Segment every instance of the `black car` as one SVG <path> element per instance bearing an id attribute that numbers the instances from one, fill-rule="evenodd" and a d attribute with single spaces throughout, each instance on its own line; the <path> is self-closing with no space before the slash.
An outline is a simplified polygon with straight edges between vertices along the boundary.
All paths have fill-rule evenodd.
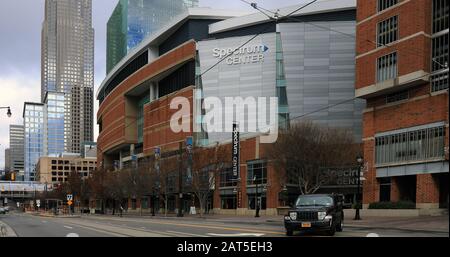
<path id="1" fill-rule="evenodd" d="M 324 232 L 331 236 L 335 234 L 336 231 L 340 232 L 343 230 L 344 218 L 344 198 L 342 195 L 332 194 L 313 194 L 309 195 L 300 195 L 297 199 L 295 205 L 284 218 L 284 224 L 287 236 L 292 236 L 294 231 L 301 231 Z"/>

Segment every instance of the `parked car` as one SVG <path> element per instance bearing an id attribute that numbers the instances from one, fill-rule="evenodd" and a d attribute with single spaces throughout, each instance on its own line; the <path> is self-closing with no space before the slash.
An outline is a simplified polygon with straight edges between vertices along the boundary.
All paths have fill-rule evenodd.
<path id="1" fill-rule="evenodd" d="M 5 206 L 3 207 L 7 213 L 8 211 L 9 213 L 9 206 Z"/>
<path id="2" fill-rule="evenodd" d="M 6 211 L 4 207 L 0 207 L 0 214 L 6 214 Z"/>
<path id="3" fill-rule="evenodd" d="M 284 218 L 284 224 L 287 236 L 292 236 L 295 230 L 296 231 L 326 232 L 326 234 L 331 236 L 335 234 L 336 231 L 340 232 L 343 231 L 344 221 L 344 198 L 342 195 L 334 194 L 312 194 L 310 195 L 300 195 L 297 199 L 293 207 Z"/>

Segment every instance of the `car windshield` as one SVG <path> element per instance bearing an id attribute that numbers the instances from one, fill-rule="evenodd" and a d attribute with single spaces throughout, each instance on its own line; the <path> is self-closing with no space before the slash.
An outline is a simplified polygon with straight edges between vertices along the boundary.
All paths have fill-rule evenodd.
<path id="1" fill-rule="evenodd" d="M 301 196 L 297 199 L 296 206 L 330 206 L 333 204 L 333 200 L 331 197 L 327 196 Z"/>

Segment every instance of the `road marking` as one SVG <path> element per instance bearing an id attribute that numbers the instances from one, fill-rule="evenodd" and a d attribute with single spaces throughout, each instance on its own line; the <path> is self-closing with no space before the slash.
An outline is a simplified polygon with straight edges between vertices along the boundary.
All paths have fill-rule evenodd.
<path id="1" fill-rule="evenodd" d="M 48 221 L 43 220 L 42 223 L 48 223 Z"/>
<path id="2" fill-rule="evenodd" d="M 70 233 L 65 236 L 67 237 L 79 237 L 79 235 L 75 233 Z"/>
<path id="3" fill-rule="evenodd" d="M 246 233 L 230 234 L 220 234 L 208 233 L 208 235 L 220 237 L 247 237 L 251 236 L 260 237 L 264 235 L 266 234 L 261 234 L 253 233 L 255 234 L 250 233 Z"/>
<path id="4" fill-rule="evenodd" d="M 216 229 L 232 231 L 237 231 L 247 233 L 259 233 L 268 234 L 281 235 L 285 235 L 285 233 L 283 232 L 279 232 L 271 230 L 261 230 L 249 229 L 232 227 L 228 227 L 213 225 L 209 226 L 205 225 L 187 224 L 183 223 L 161 222 L 151 221 L 147 221 L 132 219 L 128 219 L 128 221 L 137 222 L 143 222 L 149 224 L 169 225 L 186 227 L 205 228 L 218 230 Z M 106 217 L 101 219 L 106 220 Z M 117 220 L 122 220 L 123 222 L 123 219 L 119 219 Z"/>
<path id="5" fill-rule="evenodd" d="M 73 227 L 67 226 L 63 226 L 68 229 L 73 229 Z"/>
<path id="6" fill-rule="evenodd" d="M 205 235 L 195 234 L 187 233 L 174 231 L 166 231 L 169 233 L 173 233 L 183 235 L 198 237 L 209 237 Z"/>
<path id="7" fill-rule="evenodd" d="M 369 233 L 369 235 L 368 233 L 366 237 L 380 237 L 379 234 L 375 233 Z"/>

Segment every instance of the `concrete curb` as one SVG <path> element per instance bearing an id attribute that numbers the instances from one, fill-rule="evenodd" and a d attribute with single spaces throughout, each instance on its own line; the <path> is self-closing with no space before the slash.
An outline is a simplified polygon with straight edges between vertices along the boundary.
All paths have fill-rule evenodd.
<path id="1" fill-rule="evenodd" d="M 17 237 L 17 235 L 13 229 L 8 225 L 0 220 L 0 237 Z M 5 228 L 6 232 L 6 235 L 3 235 L 4 232 L 2 232 L 2 228 Z"/>

